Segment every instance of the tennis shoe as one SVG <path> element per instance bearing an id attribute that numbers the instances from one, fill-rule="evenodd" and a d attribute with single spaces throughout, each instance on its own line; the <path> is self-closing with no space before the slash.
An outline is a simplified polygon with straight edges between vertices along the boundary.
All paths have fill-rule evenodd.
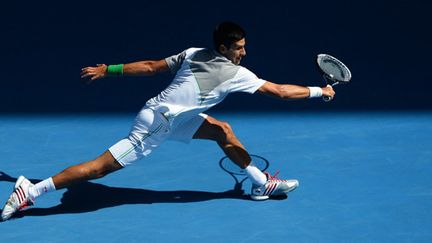
<path id="1" fill-rule="evenodd" d="M 20 176 L 15 184 L 13 193 L 11 194 L 2 211 L 1 217 L 3 221 L 7 220 L 13 216 L 17 212 L 25 209 L 34 204 L 34 200 L 29 195 L 29 188 L 34 186 L 30 181 L 23 176 Z"/>
<path id="2" fill-rule="evenodd" d="M 264 172 L 267 177 L 267 182 L 263 185 L 262 186 L 252 185 L 251 194 L 251 199 L 259 201 L 261 200 L 265 200 L 269 199 L 270 196 L 276 196 L 285 195 L 289 192 L 294 190 L 295 189 L 299 186 L 299 181 L 294 179 L 290 180 L 282 180 L 276 177 L 280 173 L 278 172 L 273 176 L 266 172 Z"/>

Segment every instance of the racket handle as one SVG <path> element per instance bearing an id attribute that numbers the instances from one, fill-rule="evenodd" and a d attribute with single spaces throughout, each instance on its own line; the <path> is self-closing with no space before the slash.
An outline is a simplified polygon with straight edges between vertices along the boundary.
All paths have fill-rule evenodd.
<path id="1" fill-rule="evenodd" d="M 325 102 L 330 102 L 333 98 L 334 97 L 324 96 L 322 97 Z M 337 82 L 331 85 L 329 84 L 327 84 L 327 87 L 332 87 L 338 84 L 340 82 Z"/>

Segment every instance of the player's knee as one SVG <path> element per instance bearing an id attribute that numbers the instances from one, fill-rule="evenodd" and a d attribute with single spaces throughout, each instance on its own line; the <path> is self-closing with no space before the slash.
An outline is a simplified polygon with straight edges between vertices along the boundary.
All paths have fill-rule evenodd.
<path id="1" fill-rule="evenodd" d="M 226 122 L 221 122 L 219 126 L 220 126 L 222 134 L 222 142 L 228 142 L 234 137 L 234 133 L 231 126 Z"/>
<path id="2" fill-rule="evenodd" d="M 97 178 L 101 178 L 107 175 L 108 173 L 109 175 L 109 171 L 105 168 L 103 167 L 98 167 L 100 168 L 96 168 L 92 171 L 94 178 L 99 179 Z"/>
<path id="3" fill-rule="evenodd" d="M 221 126 L 224 132 L 224 134 L 229 135 L 233 134 L 233 131 L 231 126 L 227 122 L 223 122 L 222 121 Z"/>

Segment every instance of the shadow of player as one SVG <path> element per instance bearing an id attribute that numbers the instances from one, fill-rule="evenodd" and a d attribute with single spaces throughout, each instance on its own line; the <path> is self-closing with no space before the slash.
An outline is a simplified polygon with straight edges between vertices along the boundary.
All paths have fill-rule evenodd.
<path id="1" fill-rule="evenodd" d="M 96 211 L 100 209 L 118 206 L 128 204 L 142 204 L 165 203 L 185 203 L 198 202 L 219 199 L 230 199 L 251 200 L 249 196 L 244 194 L 243 190 L 230 190 L 222 192 L 191 191 L 187 190 L 165 191 L 160 191 L 141 189 L 125 188 L 113 187 L 91 182 L 85 182 L 74 186 L 69 187 L 62 196 L 60 204 L 49 208 L 32 208 L 17 213 L 14 217 L 18 218 L 28 216 L 42 216 L 60 214 L 82 213 Z M 15 183 L 17 179 L 6 174 L 0 171 L 0 181 L 6 181 Z M 37 179 L 29 179 L 34 183 L 41 181 Z"/>

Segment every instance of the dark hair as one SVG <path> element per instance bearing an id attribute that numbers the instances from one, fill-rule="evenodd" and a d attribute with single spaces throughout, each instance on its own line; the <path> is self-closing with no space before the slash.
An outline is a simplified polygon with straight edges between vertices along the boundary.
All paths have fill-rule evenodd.
<path id="1" fill-rule="evenodd" d="M 219 51 L 219 47 L 220 45 L 224 45 L 225 47 L 230 48 L 233 43 L 238 41 L 246 37 L 246 34 L 242 27 L 232 22 L 227 21 L 221 23 L 217 26 L 216 27 L 213 33 L 213 37 L 214 45 L 216 51 Z"/>

